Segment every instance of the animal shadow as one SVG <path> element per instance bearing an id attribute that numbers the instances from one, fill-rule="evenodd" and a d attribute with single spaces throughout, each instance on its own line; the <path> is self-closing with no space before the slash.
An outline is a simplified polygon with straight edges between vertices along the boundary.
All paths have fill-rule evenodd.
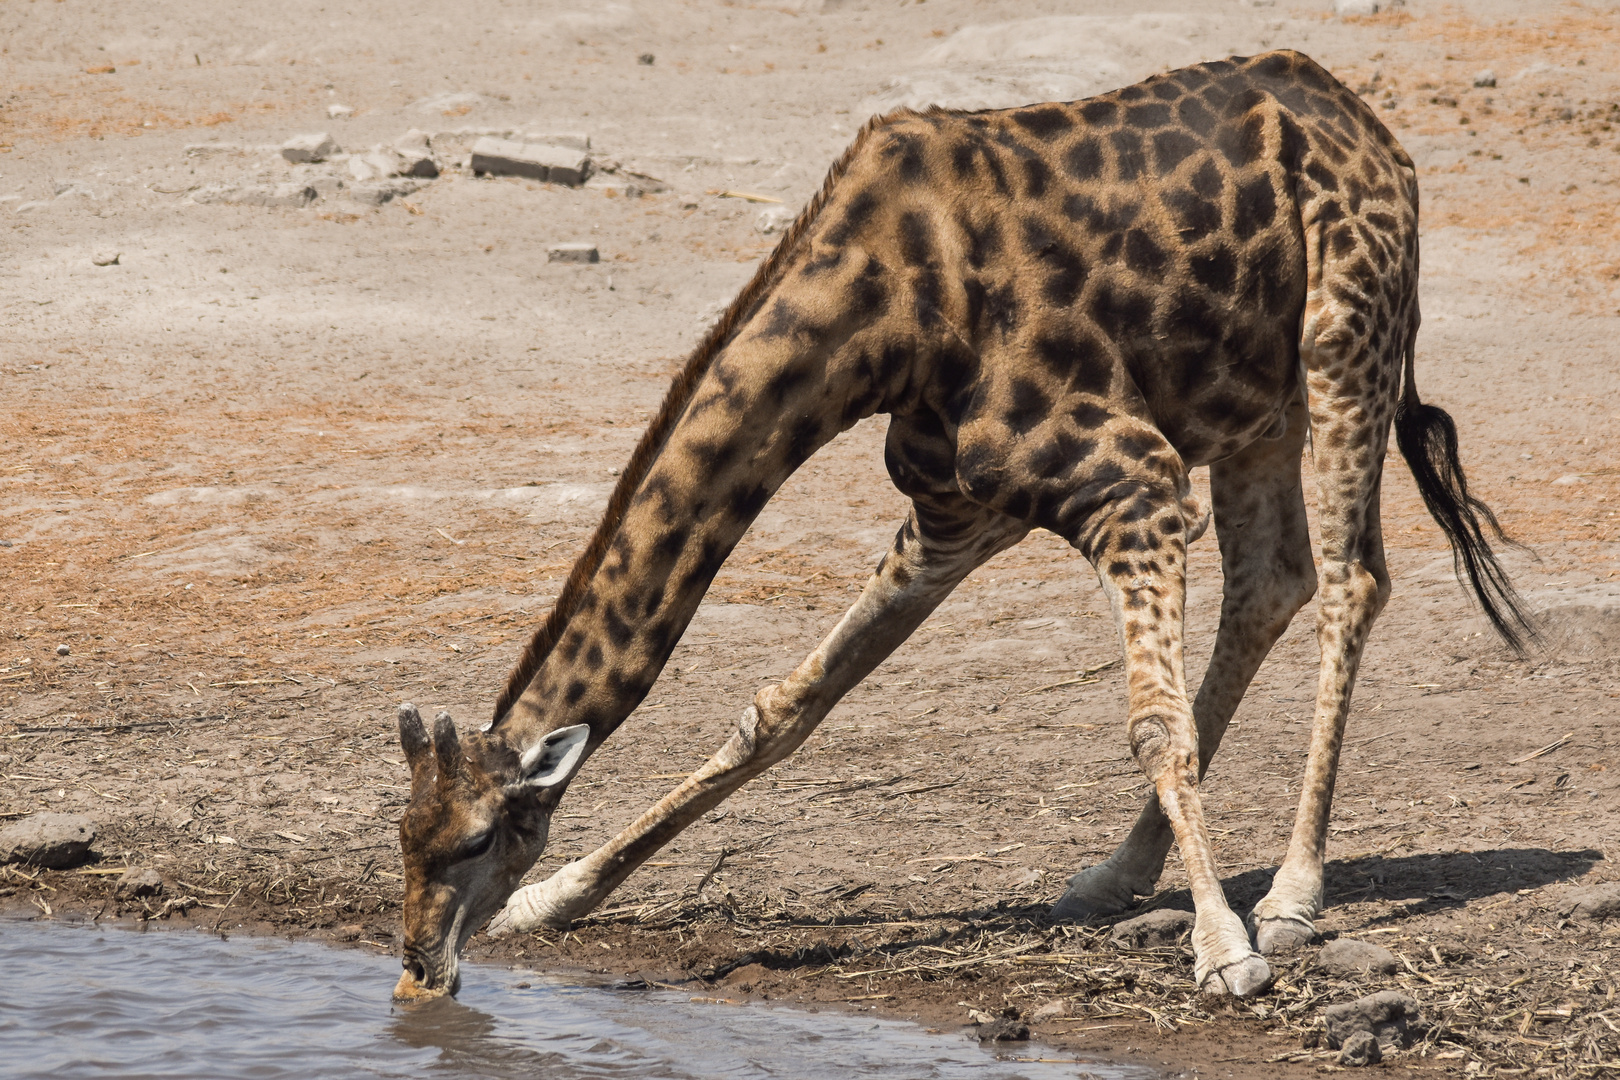
<path id="1" fill-rule="evenodd" d="M 1504 848 L 1466 852 L 1436 853 L 1394 857 L 1376 855 L 1327 862 L 1324 867 L 1325 909 L 1340 904 L 1377 900 L 1410 903 L 1410 913 L 1460 907 L 1472 900 L 1571 880 L 1585 875 L 1604 856 L 1594 849 L 1559 851 L 1541 848 Z M 1224 879 L 1223 886 L 1232 910 L 1245 914 L 1269 891 L 1276 868 L 1260 868 Z M 1130 917 L 1147 910 L 1162 908 L 1193 911 L 1191 896 L 1185 888 L 1160 894 L 1122 917 Z"/>

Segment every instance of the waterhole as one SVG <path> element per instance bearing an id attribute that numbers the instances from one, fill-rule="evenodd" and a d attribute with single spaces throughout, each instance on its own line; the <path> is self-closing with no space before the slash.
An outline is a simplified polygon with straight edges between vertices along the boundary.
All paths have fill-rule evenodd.
<path id="1" fill-rule="evenodd" d="M 499 1078 L 708 1080 L 719 1078 L 1023 1080 L 1147 1080 L 1149 1069 L 1074 1060 L 1075 1055 L 1021 1044 L 998 1057 L 961 1035 L 932 1035 L 912 1024 L 847 1014 L 694 1002 L 681 993 L 582 986 L 490 966 L 465 965 L 460 997 L 398 1007 L 389 1001 L 398 959 L 309 943 L 176 932 L 140 931 L 0 920 L 0 1075 L 68 1080 L 84 1077 L 250 1080 L 442 1076 Z"/>

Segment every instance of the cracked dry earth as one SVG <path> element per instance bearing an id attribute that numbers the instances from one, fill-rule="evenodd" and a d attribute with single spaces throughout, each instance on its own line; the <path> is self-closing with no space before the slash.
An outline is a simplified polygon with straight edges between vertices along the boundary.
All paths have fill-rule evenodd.
<path id="1" fill-rule="evenodd" d="M 535 11 L 473 0 L 451 21 L 423 3 L 237 12 L 176 0 L 141 7 L 71 0 L 9 5 L 0 16 L 0 229 L 0 576 L 0 811 L 73 810 L 100 822 L 99 863 L 79 871 L 3 870 L 5 902 L 45 917 L 104 917 L 331 938 L 391 949 L 400 898 L 395 823 L 407 789 L 391 714 L 402 699 L 477 724 L 603 505 L 612 479 L 687 348 L 772 244 L 738 190 L 797 204 L 871 111 L 931 100 L 970 108 L 1085 95 L 1188 60 L 1288 45 L 1313 54 L 1370 100 L 1418 161 L 1425 202 L 1421 389 L 1456 416 L 1474 485 L 1526 548 L 1508 562 L 1548 629 L 1544 650 L 1516 660 L 1486 635 L 1398 458 L 1389 469 L 1384 512 L 1395 590 L 1364 659 L 1335 808 L 1322 934 L 1379 941 L 1400 958 L 1398 973 L 1345 983 L 1315 969 L 1316 944 L 1278 962 L 1278 988 L 1252 1004 L 1225 1007 L 1194 996 L 1188 950 L 1116 950 L 1103 927 L 1049 927 L 1041 916 L 1069 873 L 1108 854 L 1132 822 L 1146 785 L 1125 752 L 1117 641 L 1090 569 L 1053 537 L 1038 534 L 977 572 L 792 758 L 684 835 L 572 932 L 471 945 L 475 957 L 677 985 L 716 999 L 766 998 L 966 1025 L 970 1010 L 1026 1016 L 1050 1048 L 1202 1075 L 1288 1078 L 1335 1067 L 1318 1040 L 1325 1005 L 1391 986 L 1415 995 L 1438 1028 L 1383 1069 L 1420 1075 L 1611 1075 L 1620 1056 L 1620 926 L 1566 918 L 1572 888 L 1615 879 L 1620 684 L 1616 442 L 1620 255 L 1620 24 L 1614 3 L 1411 3 L 1372 18 L 1333 20 L 1320 5 L 967 3 L 541 5 Z M 726 568 L 654 692 L 573 785 L 538 875 L 602 842 L 714 750 L 758 687 L 784 675 L 853 598 L 903 514 L 881 466 L 882 419 L 860 425 L 811 462 L 767 509 Z M 595 150 L 671 185 L 643 199 L 448 172 L 408 199 L 373 208 L 326 199 L 300 211 L 189 203 L 186 190 L 286 168 L 254 148 L 317 129 L 360 149 L 402 132 L 529 124 L 590 132 Z M 1203 790 L 1235 908 L 1260 897 L 1287 841 L 1316 671 L 1310 618 L 1302 614 L 1260 673 Z M 1195 681 L 1213 640 L 1220 570 L 1209 538 L 1193 548 L 1188 667 Z M 155 866 L 170 882 L 163 899 L 116 902 L 107 870 Z M 547 244 L 584 239 L 600 247 L 600 265 L 547 264 Z M 1150 907 L 1188 905 L 1174 861 Z M 188 157 L 184 146 L 206 140 L 247 149 Z"/>

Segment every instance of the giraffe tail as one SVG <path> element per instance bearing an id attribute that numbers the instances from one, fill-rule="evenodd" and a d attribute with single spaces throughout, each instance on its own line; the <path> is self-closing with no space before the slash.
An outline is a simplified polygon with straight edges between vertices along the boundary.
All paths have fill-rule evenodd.
<path id="1" fill-rule="evenodd" d="M 1428 510 L 1451 544 L 1459 578 L 1465 572 L 1478 602 L 1498 634 L 1518 655 L 1524 655 L 1529 644 L 1539 640 L 1540 633 L 1522 597 L 1518 594 L 1489 542 L 1487 531 L 1502 543 L 1521 546 L 1506 536 L 1491 508 L 1470 493 L 1459 455 L 1455 422 L 1442 408 L 1420 402 L 1414 380 L 1414 349 L 1408 345 L 1403 392 L 1395 412 L 1394 423 L 1397 444 L 1412 473 Z"/>

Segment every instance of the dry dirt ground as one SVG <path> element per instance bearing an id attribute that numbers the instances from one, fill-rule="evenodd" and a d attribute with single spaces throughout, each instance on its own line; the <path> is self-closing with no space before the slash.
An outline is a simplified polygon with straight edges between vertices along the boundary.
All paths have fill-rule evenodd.
<path id="1" fill-rule="evenodd" d="M 1388 470 L 1384 513 L 1396 590 L 1368 648 L 1339 784 L 1321 935 L 1369 937 L 1401 957 L 1400 973 L 1349 986 L 1313 969 L 1317 945 L 1278 963 L 1279 987 L 1253 1004 L 1223 1008 L 1192 995 L 1190 953 L 1115 951 L 1102 927 L 1048 927 L 1041 915 L 1070 873 L 1106 855 L 1132 822 L 1146 786 L 1125 752 L 1116 639 L 1090 569 L 1053 536 L 1038 535 L 984 567 L 787 762 L 691 830 L 572 933 L 471 945 L 472 956 L 690 986 L 694 995 L 830 1003 L 959 1027 L 968 1010 L 1067 1011 L 1034 1027 L 1049 1047 L 1215 1076 L 1294 1077 L 1333 1067 L 1315 1041 L 1325 1005 L 1386 985 L 1410 991 L 1440 1025 L 1427 1043 L 1381 1066 L 1397 1074 L 1612 1076 L 1620 1059 L 1620 927 L 1566 920 L 1562 900 L 1572 887 L 1613 879 L 1620 774 L 1616 434 L 1620 325 L 1620 14 L 1613 3 L 1412 3 L 1365 19 L 1333 19 L 1325 4 L 976 2 L 505 4 L 214 5 L 188 1 L 18 0 L 0 9 L 0 811 L 83 811 L 100 821 L 99 864 L 82 873 L 6 870 L 0 892 L 43 915 L 124 917 L 349 940 L 386 951 L 398 926 L 397 819 L 407 788 L 391 715 L 402 699 L 477 724 L 594 522 L 612 479 L 682 356 L 774 241 L 755 219 L 774 204 L 795 209 L 868 114 L 904 102 L 986 107 L 1085 95 L 1184 61 L 1287 45 L 1312 53 L 1370 100 L 1418 161 L 1426 204 L 1420 386 L 1456 416 L 1475 486 L 1528 549 L 1509 563 L 1550 630 L 1544 651 L 1515 660 L 1484 634 L 1398 457 Z M 882 419 L 861 425 L 814 460 L 770 505 L 725 570 L 656 689 L 572 787 L 538 875 L 602 842 L 717 747 L 757 688 L 785 674 L 854 596 L 903 514 L 881 466 Z M 665 180 L 669 190 L 632 199 L 610 182 L 575 190 L 458 171 L 377 208 L 334 190 L 303 210 L 206 203 L 198 193 L 307 177 L 265 149 L 299 132 L 327 130 L 348 150 L 389 141 L 414 127 L 454 166 L 476 130 L 587 132 L 599 160 Z M 1260 673 L 1204 789 L 1231 900 L 1241 913 L 1261 895 L 1288 837 L 1315 681 L 1311 619 L 1303 613 Z M 1220 584 L 1212 540 L 1194 547 L 1188 669 L 1196 679 L 1212 641 Z M 156 866 L 170 881 L 166 900 L 118 904 L 107 869 Z M 599 265 L 548 264 L 549 243 L 594 241 Z M 1173 864 L 1151 906 L 1188 904 Z"/>

